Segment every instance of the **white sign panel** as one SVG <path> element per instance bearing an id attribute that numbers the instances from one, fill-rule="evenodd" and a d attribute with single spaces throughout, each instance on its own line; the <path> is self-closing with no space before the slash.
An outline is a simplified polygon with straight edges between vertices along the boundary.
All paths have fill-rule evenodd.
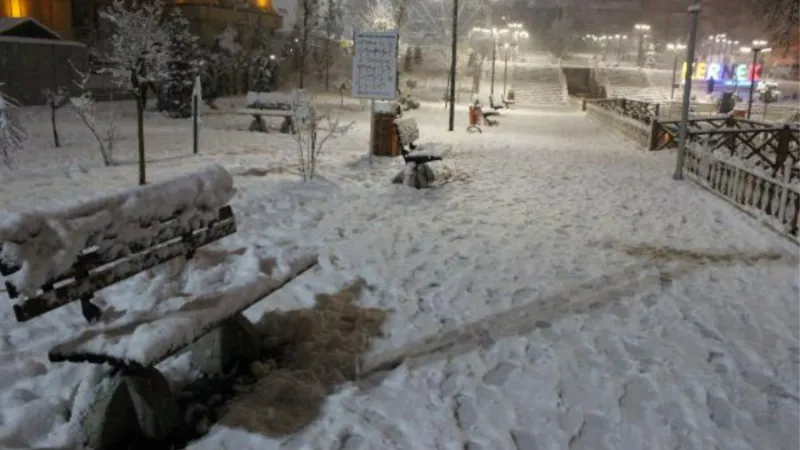
<path id="1" fill-rule="evenodd" d="M 360 31 L 355 33 L 354 40 L 353 83 L 353 97 L 381 100 L 392 100 L 396 98 L 397 75 L 397 49 L 398 35 L 397 31 L 378 32 L 368 31 Z"/>

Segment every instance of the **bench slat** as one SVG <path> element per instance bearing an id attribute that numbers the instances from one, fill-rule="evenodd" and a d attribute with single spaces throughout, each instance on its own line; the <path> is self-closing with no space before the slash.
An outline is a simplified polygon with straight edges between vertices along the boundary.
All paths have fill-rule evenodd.
<path id="1" fill-rule="evenodd" d="M 156 231 L 152 226 L 176 218 L 183 225 L 198 229 L 216 218 L 216 213 L 229 202 L 235 192 L 232 175 L 222 166 L 210 165 L 194 172 L 183 174 L 171 179 L 74 204 L 66 207 L 18 213 L 3 211 L 0 215 L 0 242 L 3 246 L 1 256 L 8 281 L 23 294 L 33 296 L 49 281 L 61 278 L 82 254 L 93 250 L 114 252 L 138 242 L 152 243 Z M 17 267 L 26 267 L 24 272 Z"/>
<path id="2" fill-rule="evenodd" d="M 77 270 L 90 271 L 117 260 L 161 244 L 180 236 L 193 228 L 187 224 L 181 225 L 180 220 L 175 216 L 166 221 L 160 222 L 146 232 L 154 238 L 137 242 L 131 242 L 126 245 L 121 245 L 103 248 L 93 247 L 78 256 L 76 263 L 67 270 L 47 280 L 42 286 L 53 286 L 63 281 L 74 277 Z M 7 276 L 16 272 L 22 268 L 17 263 L 0 265 L 0 274 Z M 229 205 L 219 210 L 217 220 L 223 220 L 232 217 L 232 211 Z M 17 296 L 11 291 L 9 295 L 12 299 Z M 10 281 L 6 283 L 15 286 Z M 0 244 L 0 253 L 3 248 Z"/>
<path id="3" fill-rule="evenodd" d="M 264 116 L 273 117 L 289 117 L 293 116 L 293 111 L 289 110 L 258 109 L 250 108 L 248 109 L 241 109 L 236 112 L 239 115 Z"/>
<path id="4" fill-rule="evenodd" d="M 317 255 L 305 254 L 291 260 L 287 267 L 279 268 L 273 263 L 270 274 L 263 273 L 250 282 L 218 292 L 204 295 L 188 301 L 179 309 L 169 312 L 147 312 L 131 321 L 87 330 L 78 336 L 53 348 L 48 354 L 51 362 L 69 361 L 76 362 L 107 363 L 118 368 L 135 368 L 150 367 L 179 352 L 218 326 L 226 320 L 243 311 L 295 279 L 299 275 L 313 268 L 317 263 Z"/>
<path id="5" fill-rule="evenodd" d="M 187 244 L 179 237 L 151 248 L 90 272 L 86 278 L 74 279 L 49 291 L 27 299 L 20 303 L 13 306 L 16 319 L 21 322 L 26 321 L 76 300 L 90 297 L 94 292 L 135 275 L 143 271 L 156 266 L 168 260 L 181 256 L 187 252 Z M 214 222 L 207 227 L 196 231 L 192 234 L 190 246 L 196 248 L 234 233 L 236 229 L 236 224 L 230 206 L 221 210 L 221 220 Z"/>

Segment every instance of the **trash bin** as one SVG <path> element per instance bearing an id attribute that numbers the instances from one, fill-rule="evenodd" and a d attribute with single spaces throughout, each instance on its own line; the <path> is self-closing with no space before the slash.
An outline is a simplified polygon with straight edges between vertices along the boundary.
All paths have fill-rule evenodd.
<path id="1" fill-rule="evenodd" d="M 475 105 L 469 106 L 469 126 L 467 127 L 467 131 L 475 131 L 482 132 L 480 127 L 481 123 L 482 113 L 482 109 L 480 105 L 476 103 Z"/>
<path id="2" fill-rule="evenodd" d="M 375 156 L 383 156 L 394 157 L 399 155 L 397 131 L 394 122 L 396 115 L 388 112 L 376 112 L 373 117 L 373 127 L 374 132 L 372 146 L 372 154 Z"/>

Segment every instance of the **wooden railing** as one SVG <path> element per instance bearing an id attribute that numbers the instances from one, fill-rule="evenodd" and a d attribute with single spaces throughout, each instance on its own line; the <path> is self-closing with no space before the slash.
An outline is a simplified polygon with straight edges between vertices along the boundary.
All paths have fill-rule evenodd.
<path id="1" fill-rule="evenodd" d="M 612 98 L 610 99 L 586 100 L 601 108 L 608 110 L 617 114 L 637 121 L 647 125 L 651 124 L 659 115 L 660 107 L 659 103 L 653 103 L 641 101 L 622 98 Z"/>
<path id="2" fill-rule="evenodd" d="M 786 171 L 782 181 L 739 166 L 733 163 L 719 159 L 712 154 L 697 148 L 687 147 L 685 169 L 688 176 L 696 182 L 723 198 L 742 210 L 755 217 L 763 220 L 765 224 L 799 244 L 800 212 L 800 192 L 796 185 L 792 185 Z"/>
<path id="3" fill-rule="evenodd" d="M 730 117 L 718 117 L 703 119 L 692 119 L 688 121 L 687 146 L 703 151 L 740 160 L 746 165 L 755 169 L 760 169 L 772 177 L 781 177 L 787 169 L 790 181 L 800 180 L 800 128 L 788 124 L 778 125 Z M 653 150 L 677 147 L 680 129 L 680 121 L 660 121 L 656 120 L 653 124 L 649 148 Z"/>

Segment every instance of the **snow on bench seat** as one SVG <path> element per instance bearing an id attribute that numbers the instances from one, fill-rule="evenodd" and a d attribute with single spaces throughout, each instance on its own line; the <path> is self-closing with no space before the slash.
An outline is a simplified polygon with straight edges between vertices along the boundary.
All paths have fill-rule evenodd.
<path id="1" fill-rule="evenodd" d="M 188 298 L 179 308 L 166 311 L 150 311 L 127 314 L 120 318 L 91 326 L 77 336 L 54 347 L 49 353 L 49 359 L 54 362 L 64 361 L 79 362 L 108 363 L 117 367 L 150 367 L 180 351 L 218 326 L 224 321 L 241 312 L 291 281 L 299 274 L 313 267 L 317 262 L 317 256 L 309 250 L 287 252 L 293 255 L 264 259 L 255 256 L 252 250 L 238 257 L 244 259 L 241 267 L 237 267 L 237 276 L 243 280 L 221 290 Z"/>
<path id="2" fill-rule="evenodd" d="M 255 109 L 261 109 L 285 111 L 292 111 L 293 99 L 292 94 L 275 92 L 254 92 L 252 91 L 247 93 L 246 98 L 246 108 Z"/>
<path id="3" fill-rule="evenodd" d="M 226 206 L 235 193 L 233 176 L 220 165 L 210 165 L 200 170 L 161 182 L 132 189 L 63 208 L 19 213 L 7 211 L 0 212 L 0 272 L 17 291 L 28 297 L 34 296 L 42 286 L 68 272 L 87 248 L 112 259 L 121 258 L 130 253 L 132 248 L 155 245 L 162 236 L 155 234 L 150 226 L 159 222 L 172 222 L 180 230 L 200 228 L 216 220 L 221 209 Z"/>

